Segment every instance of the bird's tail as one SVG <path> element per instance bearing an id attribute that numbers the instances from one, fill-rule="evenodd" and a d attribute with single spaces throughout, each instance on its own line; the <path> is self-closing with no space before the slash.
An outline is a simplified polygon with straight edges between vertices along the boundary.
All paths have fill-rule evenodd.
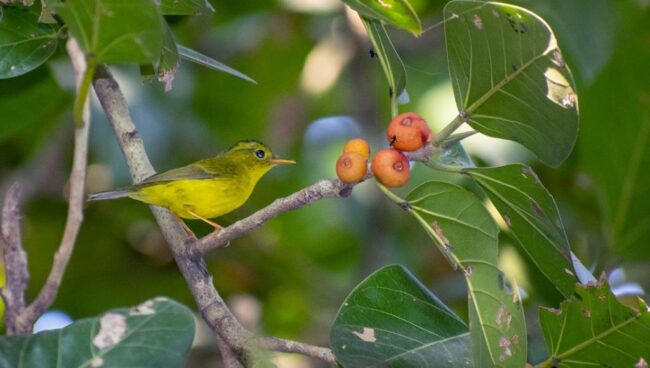
<path id="1" fill-rule="evenodd" d="M 128 197 L 133 191 L 129 189 L 117 189 L 119 190 L 100 192 L 96 193 L 92 193 L 88 195 L 87 201 L 91 201 L 106 200 Z"/>

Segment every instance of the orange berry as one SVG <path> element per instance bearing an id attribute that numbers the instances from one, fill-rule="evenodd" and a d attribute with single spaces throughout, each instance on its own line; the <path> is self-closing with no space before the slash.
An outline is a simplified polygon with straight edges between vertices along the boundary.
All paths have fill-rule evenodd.
<path id="1" fill-rule="evenodd" d="M 358 183 L 360 181 L 364 178 L 367 172 L 367 159 L 361 154 L 354 152 L 349 152 L 341 155 L 337 161 L 336 168 L 337 175 L 340 180 L 345 183 L 350 184 Z"/>
<path id="2" fill-rule="evenodd" d="M 359 138 L 355 138 L 348 141 L 346 143 L 343 150 L 343 153 L 350 153 L 352 152 L 360 154 L 368 159 L 370 155 L 370 148 L 368 142 L 363 139 Z"/>
<path id="3" fill-rule="evenodd" d="M 387 130 L 387 139 L 396 149 L 404 151 L 413 151 L 419 149 L 425 142 L 429 142 L 433 140 L 433 134 L 427 123 L 419 114 L 408 112 L 399 115 L 392 119 Z"/>
<path id="4" fill-rule="evenodd" d="M 390 148 L 386 148 L 376 153 L 371 164 L 371 169 L 375 177 L 379 182 L 388 187 L 398 187 L 402 186 L 408 182 L 410 171 L 409 161 L 403 153 L 397 150 Z"/>

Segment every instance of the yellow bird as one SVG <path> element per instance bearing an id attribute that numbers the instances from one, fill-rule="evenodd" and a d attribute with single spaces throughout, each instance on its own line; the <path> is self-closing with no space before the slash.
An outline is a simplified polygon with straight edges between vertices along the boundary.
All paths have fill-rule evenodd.
<path id="1" fill-rule="evenodd" d="M 277 158 L 267 146 L 257 140 L 243 140 L 236 143 L 226 151 L 214 157 L 198 161 L 192 164 L 154 175 L 135 185 L 113 191 L 102 192 L 89 195 L 88 201 L 113 199 L 127 197 L 150 204 L 166 208 L 180 218 L 201 220 L 220 230 L 219 225 L 209 219 L 224 215 L 243 205 L 250 196 L 255 186 L 264 174 L 278 164 L 295 164 L 294 160 L 286 160 Z"/>

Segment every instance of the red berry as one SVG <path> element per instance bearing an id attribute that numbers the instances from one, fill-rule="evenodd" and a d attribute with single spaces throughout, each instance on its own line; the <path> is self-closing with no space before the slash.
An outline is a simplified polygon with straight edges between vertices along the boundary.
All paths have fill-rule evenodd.
<path id="1" fill-rule="evenodd" d="M 387 148 L 376 153 L 371 164 L 371 169 L 375 177 L 379 182 L 388 187 L 398 187 L 402 186 L 408 182 L 410 171 L 409 161 L 403 153 L 397 150 L 391 148 Z"/>

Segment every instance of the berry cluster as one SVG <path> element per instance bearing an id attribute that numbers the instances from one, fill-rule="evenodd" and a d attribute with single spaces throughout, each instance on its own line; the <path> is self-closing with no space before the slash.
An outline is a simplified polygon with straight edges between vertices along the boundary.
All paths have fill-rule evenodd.
<path id="1" fill-rule="evenodd" d="M 387 137 L 390 147 L 381 150 L 374 155 L 371 164 L 371 169 L 374 176 L 379 182 L 388 187 L 399 187 L 405 185 L 408 181 L 410 173 L 409 161 L 402 151 L 414 151 L 433 140 L 433 133 L 424 119 L 416 113 L 408 112 L 396 116 L 390 123 L 387 129 Z M 358 183 L 366 176 L 370 154 L 370 149 L 368 144 L 365 140 L 356 138 L 347 142 L 341 155 L 337 161 L 336 170 L 338 177 L 342 182 L 350 184 Z"/>

